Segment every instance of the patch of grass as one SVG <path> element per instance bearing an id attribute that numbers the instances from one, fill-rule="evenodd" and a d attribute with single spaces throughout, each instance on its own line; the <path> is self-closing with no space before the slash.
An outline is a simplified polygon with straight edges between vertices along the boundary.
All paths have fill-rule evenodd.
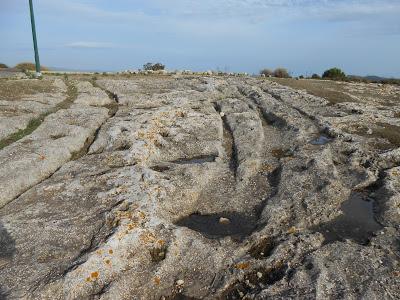
<path id="1" fill-rule="evenodd" d="M 305 90 L 312 95 L 324 98 L 329 101 L 332 106 L 337 103 L 350 102 L 363 102 L 367 103 L 373 99 L 384 106 L 396 106 L 400 101 L 400 93 L 396 91 L 397 87 L 385 85 L 379 86 L 373 84 L 369 85 L 364 83 L 355 84 L 342 81 L 320 80 L 311 80 L 307 79 L 301 80 L 275 78 L 267 78 L 267 80 L 271 80 L 283 85 L 285 85 L 295 89 L 300 89 Z"/>
<path id="2" fill-rule="evenodd" d="M 67 96 L 65 100 L 57 105 L 55 109 L 56 111 L 60 109 L 66 109 L 70 107 L 71 105 L 76 99 L 78 95 L 78 91 L 75 85 L 74 85 L 68 81 L 66 81 L 67 87 Z"/>
<path id="3" fill-rule="evenodd" d="M 347 133 L 354 134 L 367 138 L 374 138 L 381 139 L 385 140 L 374 144 L 375 148 L 383 150 L 387 150 L 400 147 L 400 126 L 393 125 L 385 123 L 375 123 L 376 126 L 372 128 L 372 134 L 368 134 L 368 130 L 369 130 L 366 126 L 362 125 L 356 126 L 345 130 Z"/>
<path id="4" fill-rule="evenodd" d="M 68 109 L 77 97 L 78 92 L 76 87 L 72 84 L 67 82 L 68 88 L 67 92 L 67 96 L 65 100 L 57 105 L 53 108 L 42 114 L 38 117 L 30 120 L 26 128 L 20 130 L 10 135 L 4 139 L 0 141 L 0 150 L 6 147 L 30 134 L 36 130 L 43 122 L 47 116 L 51 114 L 56 112 L 61 109 Z"/>
<path id="5" fill-rule="evenodd" d="M 2 140 L 0 140 L 0 150 L 1 150 L 7 146 L 17 141 L 30 134 L 43 122 L 44 118 L 44 117 L 45 116 L 30 120 L 26 128 L 18 131 L 10 135 L 6 138 Z"/>
<path id="6" fill-rule="evenodd" d="M 397 147 L 400 147 L 400 126 L 393 125 L 385 123 L 378 123 L 376 124 L 380 127 L 374 129 L 373 131 L 373 135 L 383 138 L 387 140 L 392 144 Z"/>
<path id="7" fill-rule="evenodd" d="M 0 82 L 0 98 L 7 100 L 14 100 L 21 99 L 22 97 L 36 94 L 41 93 L 48 93 L 55 92 L 55 88 L 51 80 L 5 80 Z"/>
<path id="8" fill-rule="evenodd" d="M 339 88 L 335 82 L 328 81 L 324 80 L 300 80 L 285 78 L 268 78 L 268 80 L 271 80 L 283 85 L 296 89 L 306 90 L 309 94 L 326 99 L 333 105 L 333 104 L 345 102 L 356 102 L 353 98 L 348 95 L 344 93 L 339 91 Z"/>

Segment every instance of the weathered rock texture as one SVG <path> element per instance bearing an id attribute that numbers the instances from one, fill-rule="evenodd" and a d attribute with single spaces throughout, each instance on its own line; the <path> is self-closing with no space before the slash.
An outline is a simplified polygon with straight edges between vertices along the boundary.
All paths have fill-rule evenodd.
<path id="1" fill-rule="evenodd" d="M 187 77 L 135 77 L 131 79 L 103 79 L 96 83 L 103 91 L 87 82 L 76 83 L 79 92 L 74 106 L 49 116 L 34 133 L 0 151 L 1 202 L 4 207 L 0 209 L 0 297 L 11 299 L 184 299 L 395 299 L 400 293 L 399 245 L 400 197 L 400 153 L 395 141 L 385 140 L 385 136 L 350 130 L 362 126 L 371 129 L 400 125 L 400 105 L 383 106 L 359 102 L 331 105 L 328 101 L 263 80 L 249 78 Z M 118 110 L 111 113 L 103 106 L 114 104 L 112 94 L 118 101 Z"/>
<path id="2" fill-rule="evenodd" d="M 3 79 L 0 83 L 0 111 L 0 140 L 26 127 L 30 121 L 51 110 L 64 101 L 66 97 L 67 87 L 63 81 L 59 79 L 54 80 L 46 79 L 42 81 L 25 79 L 23 80 L 7 80 Z"/>

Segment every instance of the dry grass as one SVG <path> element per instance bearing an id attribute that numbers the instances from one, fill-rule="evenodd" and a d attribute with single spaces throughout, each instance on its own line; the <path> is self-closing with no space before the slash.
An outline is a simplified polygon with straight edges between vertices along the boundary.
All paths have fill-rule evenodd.
<path id="1" fill-rule="evenodd" d="M 386 91 L 391 86 L 385 85 L 381 86 L 364 84 L 360 84 L 352 85 L 348 83 L 326 80 L 318 80 L 302 79 L 298 80 L 294 79 L 278 78 L 268 78 L 265 80 L 271 80 L 280 84 L 296 89 L 306 90 L 310 94 L 324 98 L 329 101 L 332 105 L 345 102 L 369 102 L 372 98 L 381 104 L 387 106 L 391 106 L 395 103 L 400 103 L 400 93 L 391 94 Z M 355 85 L 358 89 L 354 89 Z"/>
<path id="2" fill-rule="evenodd" d="M 396 147 L 400 147 L 400 127 L 394 125 L 382 123 L 377 123 L 376 125 L 380 127 L 374 129 L 373 131 L 373 135 L 377 137 L 383 138 L 387 140 L 393 145 Z"/>
<path id="3" fill-rule="evenodd" d="M 350 127 L 345 130 L 346 132 L 352 134 L 356 134 L 368 138 L 376 138 L 385 140 L 387 142 L 375 142 L 375 147 L 381 149 L 385 150 L 392 149 L 400 147 L 400 127 L 398 126 L 385 123 L 376 123 L 372 129 L 372 134 L 368 134 L 369 128 L 363 125 L 361 125 Z"/>
<path id="4" fill-rule="evenodd" d="M 55 88 L 52 84 L 53 82 L 49 80 L 0 80 L 0 99 L 13 100 L 17 100 L 23 98 L 23 97 L 40 93 L 48 93 L 55 92 Z"/>
<path id="5" fill-rule="evenodd" d="M 352 85 L 347 83 L 324 80 L 302 80 L 274 78 L 269 78 L 266 80 L 271 80 L 280 84 L 296 89 L 306 90 L 310 94 L 324 98 L 329 101 L 331 105 L 343 102 L 350 102 L 371 103 L 371 98 L 380 105 L 384 105 L 377 108 L 385 110 L 390 109 L 391 106 L 400 104 L 400 92 L 387 93 L 394 86 L 382 86 L 363 84 Z M 352 134 L 356 134 L 371 139 L 377 139 L 381 142 L 375 142 L 375 147 L 381 149 L 391 149 L 400 147 L 400 127 L 385 123 L 371 124 L 372 134 L 368 134 L 369 128 L 361 124 L 348 127 L 345 131 Z M 400 113 L 395 113 L 394 118 L 400 118 Z"/>
<path id="6" fill-rule="evenodd" d="M 65 109 L 69 107 L 74 101 L 77 97 L 77 91 L 76 87 L 68 83 L 67 96 L 65 100 L 57 105 L 57 106 L 36 118 L 31 120 L 30 121 L 25 129 L 20 130 L 12 134 L 6 138 L 0 141 L 0 150 L 30 134 L 38 128 L 42 123 L 48 115 L 56 112 L 61 109 Z M 27 79 L 23 81 L 28 81 Z"/>
<path id="7" fill-rule="evenodd" d="M 36 65 L 33 63 L 27 62 L 23 62 L 16 65 L 15 68 L 22 71 L 35 71 L 36 69 Z M 44 66 L 40 66 L 41 71 L 49 71 L 49 69 L 48 68 Z"/>
<path id="8" fill-rule="evenodd" d="M 340 103 L 345 102 L 356 102 L 353 98 L 346 94 L 340 91 L 340 85 L 332 81 L 318 80 L 300 80 L 285 78 L 268 78 L 268 80 L 271 80 L 283 85 L 296 89 L 306 90 L 310 94 L 315 96 L 324 98 L 332 104 Z"/>

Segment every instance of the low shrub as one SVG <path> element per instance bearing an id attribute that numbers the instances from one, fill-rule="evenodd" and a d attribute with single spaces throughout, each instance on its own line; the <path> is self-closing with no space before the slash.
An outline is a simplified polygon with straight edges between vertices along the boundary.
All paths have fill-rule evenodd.
<path id="1" fill-rule="evenodd" d="M 323 74 L 322 78 L 327 79 L 341 80 L 345 80 L 346 79 L 346 75 L 341 69 L 337 68 L 332 68 L 330 69 L 325 71 Z"/>
<path id="2" fill-rule="evenodd" d="M 290 78 L 289 71 L 288 73 L 287 69 L 283 68 L 277 68 L 274 72 L 274 76 L 278 78 Z"/>
<path id="3" fill-rule="evenodd" d="M 0 69 L 8 68 L 8 66 L 6 64 L 0 63 Z"/>
<path id="4" fill-rule="evenodd" d="M 266 75 L 264 76 L 269 77 L 273 76 L 274 72 L 272 70 L 268 69 L 264 69 L 260 71 L 260 75 Z"/>
<path id="5" fill-rule="evenodd" d="M 23 62 L 16 65 L 15 68 L 22 71 L 35 71 L 36 69 L 35 64 L 33 63 L 27 62 Z M 41 71 L 49 71 L 49 69 L 47 67 L 43 66 L 41 66 Z"/>
<path id="6" fill-rule="evenodd" d="M 165 70 L 165 65 L 164 65 L 160 63 L 154 63 L 156 64 L 150 63 L 146 63 L 143 67 L 145 71 L 154 71 Z"/>
<path id="7" fill-rule="evenodd" d="M 310 77 L 313 79 L 321 79 L 320 75 L 319 75 L 315 73 Z"/>

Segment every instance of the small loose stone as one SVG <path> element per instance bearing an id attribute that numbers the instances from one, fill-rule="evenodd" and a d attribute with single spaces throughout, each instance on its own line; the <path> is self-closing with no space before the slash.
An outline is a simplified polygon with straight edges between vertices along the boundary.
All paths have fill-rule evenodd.
<path id="1" fill-rule="evenodd" d="M 222 217 L 219 219 L 219 223 L 225 225 L 226 225 L 230 224 L 230 220 L 227 218 Z"/>

